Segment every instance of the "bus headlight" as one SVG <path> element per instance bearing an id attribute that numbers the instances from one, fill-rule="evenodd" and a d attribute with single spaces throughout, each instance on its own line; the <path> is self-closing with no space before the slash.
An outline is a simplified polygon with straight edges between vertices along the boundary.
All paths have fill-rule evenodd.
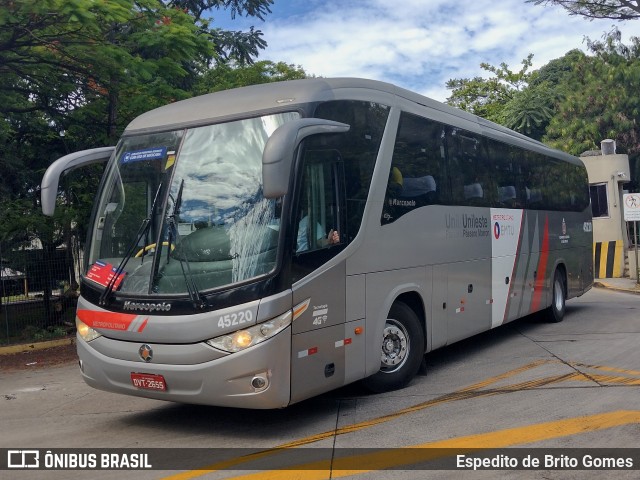
<path id="1" fill-rule="evenodd" d="M 101 336 L 101 334 L 83 322 L 76 316 L 75 320 L 76 326 L 77 331 L 81 338 L 87 342 L 89 342 Z"/>
<path id="2" fill-rule="evenodd" d="M 292 316 L 290 311 L 278 317 L 243 330 L 239 330 L 235 332 L 208 340 L 206 343 L 215 348 L 232 353 L 240 351 L 252 346 L 260 343 L 276 335 L 290 325 Z"/>

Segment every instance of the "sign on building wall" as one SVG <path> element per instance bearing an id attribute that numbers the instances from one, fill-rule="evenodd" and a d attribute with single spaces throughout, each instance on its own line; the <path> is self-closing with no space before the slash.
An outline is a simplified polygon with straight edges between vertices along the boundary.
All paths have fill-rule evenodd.
<path id="1" fill-rule="evenodd" d="M 624 221 L 640 221 L 640 193 L 633 193 L 629 194 L 623 194 L 623 203 Z"/>

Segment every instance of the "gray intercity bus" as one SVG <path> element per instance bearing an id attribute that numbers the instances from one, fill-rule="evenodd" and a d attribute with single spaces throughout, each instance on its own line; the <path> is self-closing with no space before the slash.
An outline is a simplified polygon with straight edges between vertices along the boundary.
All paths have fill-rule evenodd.
<path id="1" fill-rule="evenodd" d="M 563 319 L 566 299 L 584 294 L 593 284 L 591 216 L 587 175 L 580 160 L 478 117 L 386 83 L 356 79 L 309 79 L 248 87 L 206 95 L 164 106 L 137 117 L 126 129 L 117 146 L 83 151 L 61 158 L 50 167 L 42 181 L 42 211 L 53 213 L 59 177 L 65 170 L 108 159 L 93 211 L 77 310 L 78 350 L 82 375 L 90 386 L 110 391 L 170 401 L 250 408 L 279 408 L 361 379 L 374 392 L 402 388 L 415 376 L 425 353 L 540 310 L 555 322 Z"/>

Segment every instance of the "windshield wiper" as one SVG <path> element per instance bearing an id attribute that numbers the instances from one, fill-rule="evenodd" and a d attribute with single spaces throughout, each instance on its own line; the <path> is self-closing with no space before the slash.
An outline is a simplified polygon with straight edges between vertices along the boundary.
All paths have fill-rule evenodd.
<path id="1" fill-rule="evenodd" d="M 191 270 L 189 261 L 186 254 L 186 246 L 180 245 L 182 259 L 179 257 L 177 258 L 180 263 L 182 273 L 189 296 L 195 308 L 204 308 L 206 303 L 196 284 L 195 279 Z M 174 204 L 174 208 L 172 214 L 168 217 L 169 225 L 169 238 L 168 244 L 169 251 L 167 255 L 167 263 L 169 263 L 173 230 L 175 229 L 176 240 L 180 240 L 180 234 L 178 228 L 178 218 L 182 201 L 182 197 L 184 185 L 184 180 L 182 178 Z"/>
<path id="2" fill-rule="evenodd" d="M 151 219 L 155 211 L 160 192 L 162 188 L 163 182 L 159 184 L 153 200 L 149 215 L 142 221 L 136 234 L 134 241 L 130 244 L 126 253 L 122 259 L 100 297 L 99 302 L 100 305 L 104 305 L 108 303 L 109 298 L 119 277 L 122 273 L 127 263 L 133 255 L 134 252 L 139 242 L 146 233 L 151 223 Z"/>
<path id="3" fill-rule="evenodd" d="M 204 298 L 198 289 L 193 275 L 190 268 L 190 264 L 183 250 L 183 259 L 178 259 L 180 263 L 181 268 L 187 289 L 190 298 L 195 308 L 203 309 L 206 305 Z M 186 271 L 184 266 L 186 265 Z"/>

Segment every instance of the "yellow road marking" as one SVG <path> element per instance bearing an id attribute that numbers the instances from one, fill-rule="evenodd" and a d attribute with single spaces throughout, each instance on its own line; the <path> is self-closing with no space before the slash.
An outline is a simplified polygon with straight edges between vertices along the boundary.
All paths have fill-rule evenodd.
<path id="1" fill-rule="evenodd" d="M 599 383 L 612 383 L 626 385 L 640 385 L 640 378 L 634 378 L 618 376 L 602 375 L 595 375 L 593 374 L 589 377 Z"/>
<path id="2" fill-rule="evenodd" d="M 614 367 L 600 366 L 581 363 L 569 363 L 569 365 L 576 367 L 581 367 L 609 372 L 623 373 L 623 374 L 640 376 L 640 371 L 624 369 Z"/>
<path id="3" fill-rule="evenodd" d="M 517 445 L 528 444 L 631 424 L 640 424 L 640 411 L 617 411 L 535 424 L 485 433 L 420 444 L 400 449 L 390 449 L 385 451 L 334 459 L 331 466 L 331 459 L 300 465 L 293 469 L 263 472 L 234 477 L 235 480 L 290 480 L 294 478 L 306 480 L 346 477 L 386 469 L 426 462 L 451 455 L 451 452 L 442 449 L 454 449 L 459 454 L 472 451 L 512 447 Z M 354 468 L 354 465 L 366 465 L 368 468 Z"/>
<path id="4" fill-rule="evenodd" d="M 393 413 L 362 422 L 313 435 L 277 446 L 271 449 L 205 466 L 197 470 L 193 470 L 167 477 L 163 480 L 187 480 L 199 477 L 217 470 L 227 469 L 278 453 L 282 449 L 299 447 L 337 436 L 362 430 L 385 423 L 410 413 L 450 402 L 533 389 L 573 380 L 578 381 L 619 383 L 627 385 L 640 385 L 640 379 L 634 378 L 600 375 L 593 375 L 587 376 L 577 371 L 518 383 L 493 389 L 481 390 L 480 389 L 547 363 L 563 363 L 556 360 L 545 359 L 536 361 L 492 377 L 459 390 L 425 402 L 405 408 Z M 640 375 L 640 372 L 575 363 L 569 365 L 622 373 L 635 374 Z M 433 445 L 429 448 L 454 448 Z M 481 435 L 499 434 L 501 431 Z M 305 480 L 310 480 L 317 477 L 305 477 Z M 293 475 L 292 471 L 288 470 L 284 472 Z"/>
<path id="5" fill-rule="evenodd" d="M 544 364 L 553 363 L 557 363 L 557 360 L 542 359 L 542 360 L 535 361 L 520 367 L 486 379 L 482 381 L 464 388 L 458 391 L 480 390 L 479 389 L 495 383 L 501 380 L 512 377 L 516 375 L 532 369 Z"/>

